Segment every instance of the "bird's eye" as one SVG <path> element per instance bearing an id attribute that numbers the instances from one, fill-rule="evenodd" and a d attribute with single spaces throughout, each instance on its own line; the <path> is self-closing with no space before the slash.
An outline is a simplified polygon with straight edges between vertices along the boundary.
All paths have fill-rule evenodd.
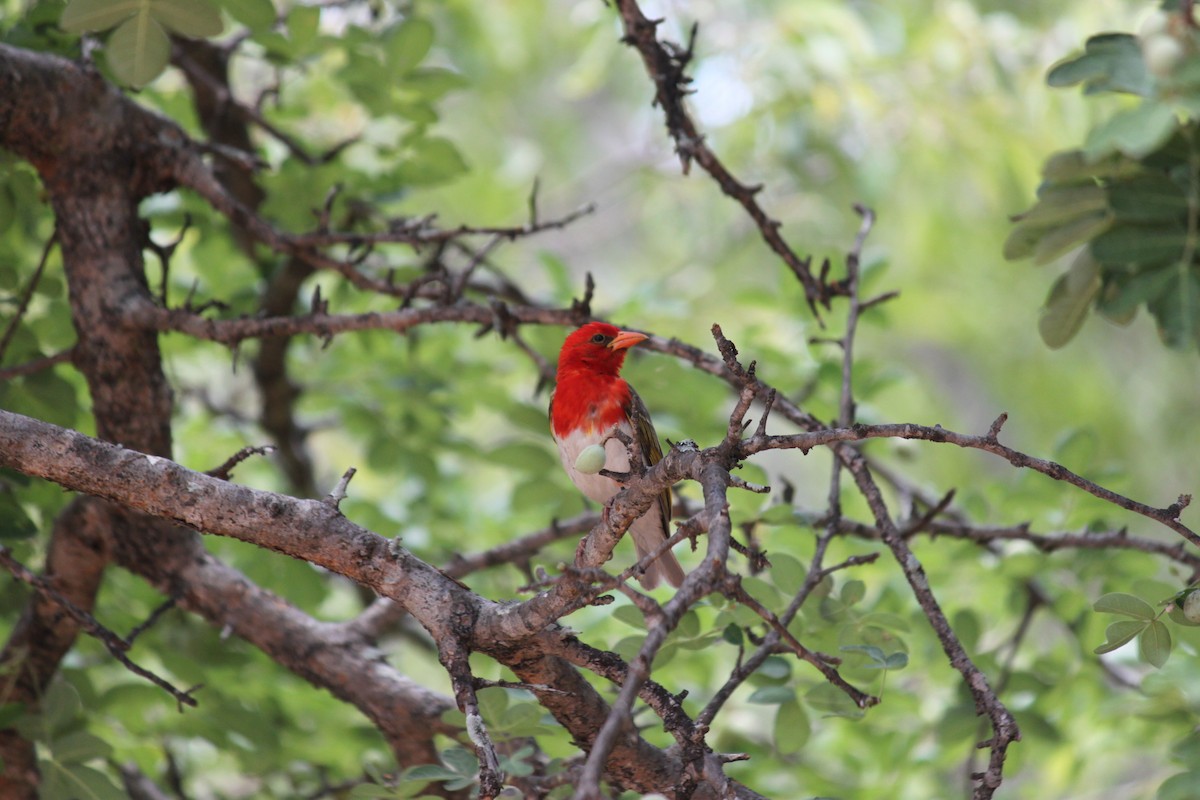
<path id="1" fill-rule="evenodd" d="M 597 333 L 591 338 L 591 342 L 597 344 L 605 344 L 607 339 L 603 334 Z"/>

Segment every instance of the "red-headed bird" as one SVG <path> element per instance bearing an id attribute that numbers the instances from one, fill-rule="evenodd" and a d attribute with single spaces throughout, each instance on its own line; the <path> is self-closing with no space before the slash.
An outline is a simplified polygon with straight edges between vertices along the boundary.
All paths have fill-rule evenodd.
<path id="1" fill-rule="evenodd" d="M 624 431 L 639 450 L 644 465 L 651 466 L 662 458 L 661 446 L 643 402 L 619 373 L 629 348 L 647 338 L 644 334 L 620 330 L 611 324 L 592 321 L 568 335 L 559 354 L 556 388 L 549 403 L 551 427 L 564 468 L 575 485 L 591 500 L 605 505 L 621 488 L 621 484 L 611 478 L 582 471 L 575 466 L 580 453 L 590 445 L 602 445 L 605 453 L 604 468 L 614 472 L 629 472 L 630 464 L 627 446 L 612 435 L 616 430 Z M 668 525 L 671 514 L 670 489 L 663 491 L 656 503 L 629 527 L 640 559 L 655 549 L 670 535 Z M 647 566 L 639 581 L 646 588 L 655 588 L 663 578 L 677 588 L 686 576 L 674 554 L 668 550 Z"/>

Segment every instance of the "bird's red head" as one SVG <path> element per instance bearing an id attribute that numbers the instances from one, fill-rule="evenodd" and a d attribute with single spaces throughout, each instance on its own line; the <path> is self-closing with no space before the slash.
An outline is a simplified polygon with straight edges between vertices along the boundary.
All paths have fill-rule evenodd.
<path id="1" fill-rule="evenodd" d="M 648 338 L 645 334 L 621 330 L 610 324 L 599 322 L 592 322 L 584 325 L 567 336 L 560 352 L 558 366 L 559 371 L 579 369 L 616 376 L 623 364 L 628 348 Z"/>

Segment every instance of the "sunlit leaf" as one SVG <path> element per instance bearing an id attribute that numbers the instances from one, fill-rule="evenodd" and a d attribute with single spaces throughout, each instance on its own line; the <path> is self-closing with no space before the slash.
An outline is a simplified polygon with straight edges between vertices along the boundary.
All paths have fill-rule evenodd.
<path id="1" fill-rule="evenodd" d="M 385 40 L 387 66 L 392 75 L 397 77 L 407 72 L 423 60 L 431 48 L 434 36 L 433 26 L 427 21 L 419 18 L 409 18 L 393 29 Z"/>
<path id="2" fill-rule="evenodd" d="M 272 0 L 221 0 L 221 4 L 235 20 L 256 33 L 270 28 L 275 22 L 277 18 L 277 13 Z"/>
<path id="3" fill-rule="evenodd" d="M 179 35 L 194 38 L 204 38 L 218 35 L 223 31 L 223 25 L 220 14 L 209 0 L 151 0 L 149 7 L 149 14 L 165 28 Z"/>
<path id="4" fill-rule="evenodd" d="M 1093 609 L 1098 612 L 1118 614 L 1144 620 L 1154 619 L 1157 613 L 1153 607 L 1140 598 L 1130 594 L 1117 592 L 1105 594 L 1094 602 Z"/>
<path id="5" fill-rule="evenodd" d="M 1131 641 L 1149 626 L 1149 621 L 1129 620 L 1122 620 L 1110 624 L 1106 629 L 1106 642 L 1092 650 L 1096 654 L 1102 654 L 1110 652 L 1119 648 Z"/>
<path id="6" fill-rule="evenodd" d="M 160 74 L 168 63 L 171 43 L 161 25 L 147 14 L 138 14 L 121 24 L 109 37 L 105 51 L 106 58 L 116 77 L 122 82 L 136 88 L 145 86 Z"/>
<path id="7" fill-rule="evenodd" d="M 68 32 L 77 33 L 106 30 L 122 22 L 137 12 L 143 5 L 142 0 L 71 0 L 65 8 L 59 21 L 60 26 Z"/>
<path id="8" fill-rule="evenodd" d="M 1086 42 L 1084 54 L 1060 63 L 1051 69 L 1047 76 L 1047 84 L 1053 87 L 1063 87 L 1083 83 L 1088 94 L 1103 91 L 1123 92 L 1144 95 L 1150 92 L 1153 85 L 1153 79 L 1146 70 L 1137 38 L 1126 33 L 1107 33 L 1090 37 Z"/>
<path id="9" fill-rule="evenodd" d="M 1136 108 L 1119 111 L 1091 131 L 1085 144 L 1085 152 L 1089 158 L 1096 159 L 1109 155 L 1115 151 L 1136 158 L 1140 158 L 1158 149 L 1175 133 L 1179 125 L 1174 109 L 1164 104 L 1147 102 Z"/>

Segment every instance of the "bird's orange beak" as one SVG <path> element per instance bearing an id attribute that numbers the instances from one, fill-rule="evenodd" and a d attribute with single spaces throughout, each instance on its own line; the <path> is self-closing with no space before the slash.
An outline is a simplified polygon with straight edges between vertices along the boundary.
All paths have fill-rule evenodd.
<path id="1" fill-rule="evenodd" d="M 647 335 L 641 333 L 629 331 L 620 331 L 613 339 L 608 346 L 610 350 L 622 350 L 633 346 L 649 338 Z"/>

